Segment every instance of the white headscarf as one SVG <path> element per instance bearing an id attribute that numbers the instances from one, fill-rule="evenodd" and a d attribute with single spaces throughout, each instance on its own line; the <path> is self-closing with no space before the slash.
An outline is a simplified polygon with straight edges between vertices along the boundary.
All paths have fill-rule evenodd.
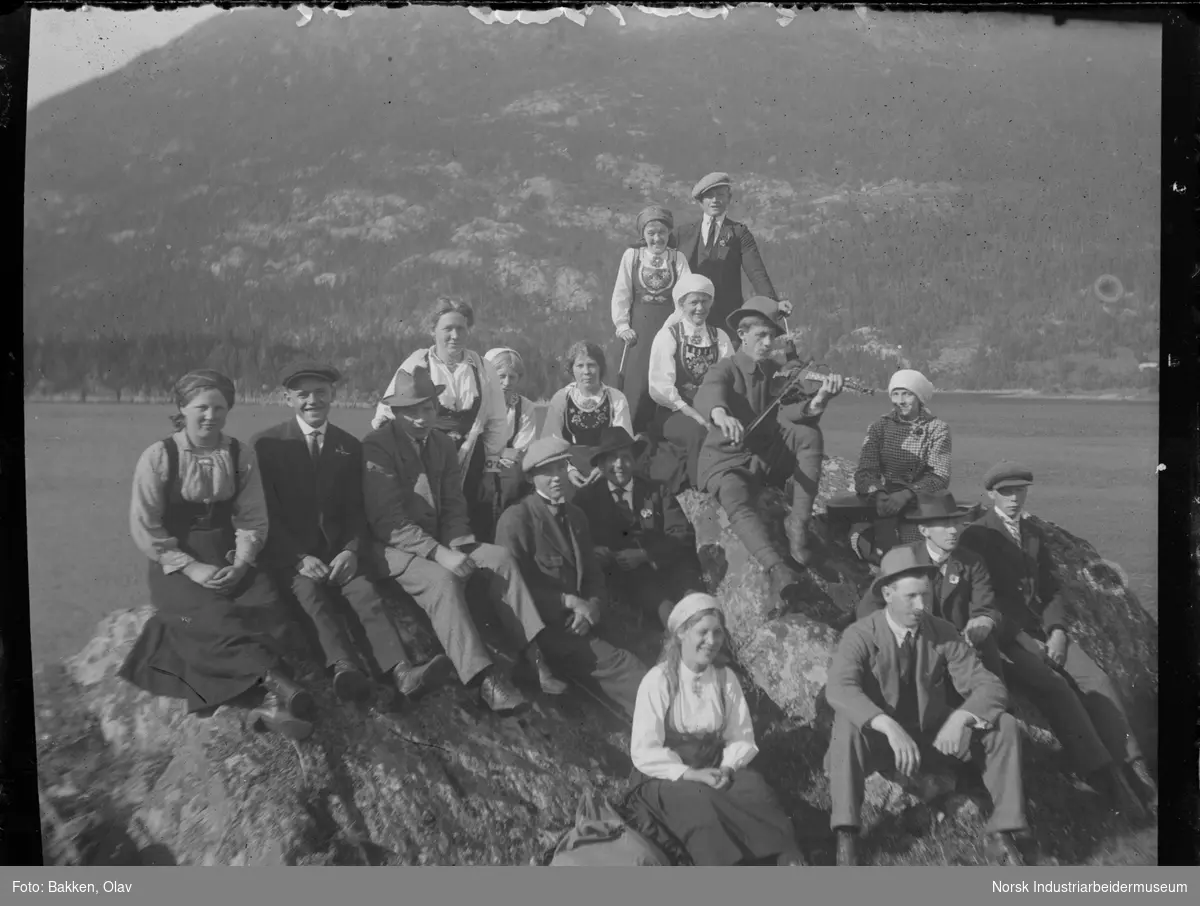
<path id="1" fill-rule="evenodd" d="M 720 605 L 713 596 L 702 593 L 691 593 L 679 601 L 672 610 L 668 618 L 667 628 L 673 635 L 690 619 L 697 614 L 707 611 L 720 611 Z"/>
<path id="2" fill-rule="evenodd" d="M 672 291 L 672 295 L 674 302 L 677 307 L 685 296 L 691 293 L 702 293 L 715 297 L 715 287 L 711 280 L 701 274 L 689 273 L 679 278 Z"/>
<path id="3" fill-rule="evenodd" d="M 497 359 L 505 355 L 513 357 L 520 371 L 524 372 L 523 357 L 515 350 L 508 347 L 496 347 L 491 349 L 484 355 L 484 359 L 488 362 L 494 365 Z"/>
<path id="4" fill-rule="evenodd" d="M 901 388 L 909 390 L 916 395 L 923 407 L 928 404 L 934 393 L 934 388 L 931 382 L 922 374 L 915 370 L 906 369 L 895 372 L 889 381 L 888 390 L 889 395 L 895 388 Z"/>

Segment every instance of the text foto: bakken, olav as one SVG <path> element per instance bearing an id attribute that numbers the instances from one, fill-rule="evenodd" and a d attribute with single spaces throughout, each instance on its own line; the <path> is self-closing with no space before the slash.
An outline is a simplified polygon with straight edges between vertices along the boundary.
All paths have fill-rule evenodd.
<path id="1" fill-rule="evenodd" d="M 131 884 L 108 881 L 98 884 L 91 882 L 69 882 L 49 881 L 44 883 L 13 881 L 12 886 L 12 893 L 89 893 L 93 894 L 104 893 L 130 893 L 132 888 Z"/>

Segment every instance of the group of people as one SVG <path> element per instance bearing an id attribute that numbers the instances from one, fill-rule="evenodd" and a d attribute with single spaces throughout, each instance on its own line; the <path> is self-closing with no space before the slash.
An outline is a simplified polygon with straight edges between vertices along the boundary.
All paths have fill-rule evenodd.
<path id="1" fill-rule="evenodd" d="M 646 827 L 657 828 L 694 864 L 804 864 L 790 819 L 765 780 L 749 766 L 758 751 L 745 695 L 727 663 L 725 616 L 704 587 L 691 527 L 676 498 L 688 486 L 712 494 L 769 580 L 769 616 L 802 603 L 804 572 L 819 556 L 809 533 L 824 454 L 820 417 L 845 384 L 836 373 L 805 378 L 785 321 L 792 307 L 776 296 L 748 228 L 726 217 L 733 186 L 727 174 L 715 172 L 694 187 L 704 218 L 676 234 L 672 212 L 654 205 L 638 216 L 638 242 L 623 255 L 611 306 L 624 391 L 607 382 L 609 357 L 596 342 L 578 341 L 564 358 L 569 383 L 552 397 L 539 430 L 534 403 L 521 394 L 522 357 L 506 346 L 480 354 L 468 346 L 475 313 L 467 302 L 440 298 L 428 317 L 433 344 L 405 358 L 381 397 L 369 432 L 361 441 L 329 420 L 341 375 L 327 362 L 297 360 L 278 377 L 292 416 L 243 445 L 222 431 L 236 392 L 230 379 L 212 370 L 191 371 L 175 384 L 175 432 L 144 451 L 135 470 L 130 522 L 134 541 L 148 557 L 152 615 L 121 669 L 121 676 L 152 694 L 184 699 L 195 714 L 243 705 L 256 727 L 307 739 L 318 717 L 315 698 L 295 676 L 283 599 L 294 600 L 312 623 L 337 698 L 392 708 L 456 677 L 496 713 L 513 713 L 529 705 L 521 673 L 544 695 L 562 695 L 573 681 L 631 718 L 634 777 L 627 805 Z M 1015 836 L 1025 829 L 1019 734 L 1007 707 L 1007 684 L 1027 692 L 1043 710 L 1079 772 L 1126 810 L 1158 796 L 1111 681 L 1067 636 L 1067 619 L 1045 545 L 1023 513 L 1029 470 L 1004 462 L 987 474 L 994 509 L 963 532 L 966 514 L 949 493 L 951 432 L 927 407 L 934 387 L 917 371 L 901 370 L 889 382 L 892 410 L 869 428 L 851 494 L 829 500 L 825 517 L 879 573 L 831 666 L 827 695 L 836 715 L 828 758 L 839 863 L 854 864 L 863 784 L 870 771 L 890 767 L 907 774 L 940 757 L 975 758 L 993 799 L 992 846 L 1002 858 L 1023 860 Z M 425 611 L 445 653 L 414 665 L 389 598 L 406 595 Z M 606 631 L 624 617 L 666 629 L 657 665 L 650 669 Z M 795 534 L 789 543 L 770 531 L 756 502 L 762 489 L 791 481 Z M 757 295 L 742 299 L 741 270 L 746 269 Z"/>

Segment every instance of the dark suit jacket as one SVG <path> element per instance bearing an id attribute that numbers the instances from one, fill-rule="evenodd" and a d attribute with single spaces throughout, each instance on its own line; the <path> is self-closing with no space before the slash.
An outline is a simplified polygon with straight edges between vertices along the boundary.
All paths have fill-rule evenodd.
<path id="1" fill-rule="evenodd" d="M 678 248 L 686 257 L 692 272 L 704 275 L 714 282 L 715 294 L 709 320 L 724 329 L 727 316 L 740 307 L 744 299 L 741 276 L 743 269 L 750 281 L 754 294 L 777 299 L 777 294 L 771 282 L 752 234 L 745 225 L 726 216 L 709 258 L 701 260 L 703 252 L 701 230 L 703 220 L 682 226 L 678 231 Z"/>
<path id="2" fill-rule="evenodd" d="M 296 569 L 305 555 L 316 556 L 327 562 L 345 549 L 357 553 L 367 532 L 361 481 L 363 462 L 362 446 L 357 438 L 329 423 L 318 464 L 314 464 L 303 432 L 294 417 L 256 435 L 252 442 L 260 467 L 269 520 L 268 537 L 263 556 L 266 564 L 279 569 Z"/>
<path id="3" fill-rule="evenodd" d="M 1047 635 L 1056 627 L 1066 628 L 1067 617 L 1064 599 L 1042 531 L 1029 519 L 1022 519 L 1022 545 L 1018 545 L 1004 527 L 1002 519 L 992 508 L 984 516 L 967 528 L 961 542 L 981 554 L 988 567 L 1001 611 L 1005 618 L 1001 638 L 1010 639 L 1020 631 L 1044 631 Z"/>
<path id="4" fill-rule="evenodd" d="M 373 538 L 374 554 L 386 560 L 387 576 L 401 576 L 415 557 L 427 558 L 440 544 L 449 545 L 454 541 L 472 536 L 458 462 L 458 452 L 453 441 L 439 430 L 430 431 L 423 454 L 396 421 L 390 421 L 367 435 L 363 441 L 364 467 L 361 478 L 367 518 Z M 430 495 L 433 505 L 426 500 L 422 490 Z"/>
<path id="5" fill-rule="evenodd" d="M 916 654 L 917 699 L 920 729 L 926 733 L 936 733 L 953 709 L 947 697 L 947 679 L 963 700 L 960 708 L 993 725 L 1007 708 L 1008 696 L 1003 681 L 986 669 L 970 645 L 963 640 L 954 626 L 944 620 L 926 616 L 917 639 Z M 878 611 L 852 625 L 844 632 L 829 669 L 826 691 L 827 700 L 834 710 L 848 718 L 856 728 L 863 729 L 881 712 L 895 718 L 900 692 L 899 651 L 884 611 Z"/>
<path id="6" fill-rule="evenodd" d="M 695 556 L 695 539 L 693 529 L 674 496 L 666 492 L 661 484 L 635 475 L 633 482 L 634 521 L 630 523 L 614 500 L 607 480 L 603 478 L 577 492 L 573 501 L 586 515 L 594 544 L 614 552 L 633 549 L 644 550 L 656 568 L 666 568 Z"/>
<path id="7" fill-rule="evenodd" d="M 497 522 L 495 543 L 511 553 L 544 621 L 551 622 L 564 610 L 564 595 L 569 594 L 588 600 L 599 609 L 606 601 L 604 577 L 595 553 L 587 519 L 582 510 L 572 504 L 564 504 L 571 537 L 566 537 L 543 497 L 535 492 L 531 492 L 506 509 Z"/>
<path id="8" fill-rule="evenodd" d="M 997 605 L 991 579 L 983 558 L 972 550 L 964 548 L 961 542 L 948 559 L 946 575 L 933 578 L 934 598 L 933 615 L 952 624 L 961 632 L 969 620 L 981 616 L 991 617 L 998 632 L 1002 624 L 1002 614 Z M 884 607 L 882 596 L 868 589 L 857 608 L 857 616 L 861 619 Z M 933 563 L 924 540 L 908 545 L 914 551 L 919 562 L 925 564 Z"/>

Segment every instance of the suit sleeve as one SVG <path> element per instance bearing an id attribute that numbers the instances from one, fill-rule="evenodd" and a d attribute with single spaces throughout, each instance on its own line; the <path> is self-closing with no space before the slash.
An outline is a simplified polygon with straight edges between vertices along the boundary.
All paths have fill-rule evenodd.
<path id="1" fill-rule="evenodd" d="M 750 230 L 743 225 L 738 232 L 741 251 L 742 267 L 750 281 L 755 294 L 765 296 L 774 300 L 778 299 L 775 289 L 769 277 L 756 243 Z"/>
<path id="2" fill-rule="evenodd" d="M 597 556 L 586 518 L 581 518 L 576 525 L 577 537 L 582 562 L 579 566 L 582 572 L 581 582 L 582 596 L 597 607 L 603 607 L 606 600 L 606 591 L 604 575 Z"/>
<path id="3" fill-rule="evenodd" d="M 271 537 L 267 552 L 273 564 L 293 566 L 298 569 L 306 552 L 290 530 L 282 515 L 284 511 L 281 490 L 277 482 L 279 470 L 273 462 L 268 448 L 273 439 L 258 436 L 251 441 L 259 463 Z"/>
<path id="4" fill-rule="evenodd" d="M 970 561 L 969 573 L 972 589 L 971 605 L 969 614 L 970 618 L 985 617 L 991 620 L 994 627 L 998 627 L 1002 620 L 989 570 L 983 557 L 977 556 Z"/>
<path id="5" fill-rule="evenodd" d="M 1065 633 L 1067 626 L 1067 615 L 1064 597 L 1045 538 L 1039 531 L 1038 572 L 1038 583 L 1037 592 L 1039 600 L 1044 606 L 1042 614 L 1043 627 L 1047 636 L 1056 628 L 1061 628 Z"/>
<path id="6" fill-rule="evenodd" d="M 662 531 L 649 532 L 643 544 L 643 548 L 655 566 L 660 569 L 670 567 L 672 563 L 692 558 L 695 548 L 694 530 L 684 514 L 675 496 L 656 487 L 647 497 L 645 505 L 658 506 L 661 502 L 662 514 Z"/>
<path id="7" fill-rule="evenodd" d="M 467 502 L 463 490 L 461 468 L 458 461 L 457 452 L 450 441 L 442 436 L 436 435 L 429 440 L 446 441 L 439 446 L 443 462 L 441 477 L 439 527 L 442 536 L 440 540 L 447 544 L 463 541 L 473 541 L 474 537 L 470 527 Z"/>
<path id="8" fill-rule="evenodd" d="M 533 528 L 528 511 L 519 503 L 506 509 L 497 522 L 495 533 L 495 544 L 508 550 L 525 582 L 539 612 L 552 615 L 562 607 L 563 596 L 559 588 L 552 586 L 538 565 L 534 556 L 536 543 L 533 537 Z"/>
<path id="9" fill-rule="evenodd" d="M 865 630 L 860 625 L 854 625 L 845 630 L 829 669 L 826 690 L 827 700 L 833 709 L 848 718 L 856 728 L 861 729 L 868 726 L 875 717 L 886 712 L 870 698 L 863 689 L 863 680 L 870 667 L 870 656 L 869 645 Z"/>
<path id="10" fill-rule="evenodd" d="M 982 662 L 969 644 L 959 639 L 943 641 L 939 646 L 946 659 L 951 680 L 955 688 L 964 700 L 959 709 L 968 712 L 988 724 L 995 725 L 1008 705 L 1007 691 L 1003 682 L 984 667 Z"/>
<path id="11" fill-rule="evenodd" d="M 717 408 L 723 408 L 728 414 L 731 410 L 730 403 L 733 392 L 733 377 L 731 368 L 725 365 L 725 359 L 708 369 L 695 397 L 694 406 L 701 415 L 711 423 L 711 412 Z"/>
<path id="12" fill-rule="evenodd" d="M 351 471 L 352 481 L 347 482 L 346 492 L 346 518 L 348 538 L 342 550 L 358 555 L 365 546 L 365 540 L 369 533 L 366 517 L 361 477 L 363 470 L 363 453 L 361 443 L 357 442 L 348 445 L 351 449 Z"/>
<path id="13" fill-rule="evenodd" d="M 397 474 L 399 464 L 379 437 L 369 435 L 363 442 L 363 495 L 366 515 L 371 532 L 375 539 L 397 552 L 408 555 L 405 565 L 416 557 L 426 558 L 438 547 L 438 541 L 423 530 L 406 512 Z"/>

